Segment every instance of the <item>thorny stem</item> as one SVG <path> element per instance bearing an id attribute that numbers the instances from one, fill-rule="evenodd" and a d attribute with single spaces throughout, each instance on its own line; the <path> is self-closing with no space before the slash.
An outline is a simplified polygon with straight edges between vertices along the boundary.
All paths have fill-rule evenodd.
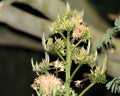
<path id="1" fill-rule="evenodd" d="M 70 38 L 70 32 L 68 30 L 67 35 L 67 41 L 66 39 L 67 46 L 67 50 L 66 63 L 65 70 L 66 68 L 66 83 L 65 81 L 66 92 L 65 96 L 69 96 L 70 82 L 70 73 L 72 61 L 71 58 L 71 51 Z"/>
<path id="2" fill-rule="evenodd" d="M 83 96 L 95 83 L 92 83 L 88 85 L 79 95 L 79 96 Z"/>

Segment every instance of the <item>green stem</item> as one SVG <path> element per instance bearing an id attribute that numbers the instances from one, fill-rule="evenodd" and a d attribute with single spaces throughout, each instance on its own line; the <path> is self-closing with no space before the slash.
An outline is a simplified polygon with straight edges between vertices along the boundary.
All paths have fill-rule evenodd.
<path id="1" fill-rule="evenodd" d="M 66 73 L 66 83 L 65 81 L 66 92 L 65 96 L 69 96 L 70 82 L 70 73 L 72 61 L 71 56 L 71 51 L 70 38 L 70 32 L 67 32 L 67 41 L 66 39 L 67 47 L 66 45 L 67 49 L 66 63 L 66 67 L 65 65 Z"/>
<path id="2" fill-rule="evenodd" d="M 83 64 L 79 64 L 72 74 L 70 78 L 71 81 L 72 79 L 75 75 L 76 73 L 82 65 Z"/>
<path id="3" fill-rule="evenodd" d="M 52 49 L 58 54 L 58 55 L 61 59 L 61 60 L 65 62 L 65 60 L 59 51 L 55 48 Z"/>
<path id="4" fill-rule="evenodd" d="M 83 96 L 95 83 L 92 83 L 88 85 L 79 95 L 79 96 Z"/>
<path id="5" fill-rule="evenodd" d="M 80 41 L 76 43 L 78 44 L 75 44 L 74 48 L 72 50 L 78 46 L 82 41 L 82 40 L 83 39 L 79 40 Z"/>
<path id="6" fill-rule="evenodd" d="M 62 35 L 64 34 L 60 32 L 59 34 L 60 34 L 65 41 L 66 41 L 66 39 L 64 35 Z"/>

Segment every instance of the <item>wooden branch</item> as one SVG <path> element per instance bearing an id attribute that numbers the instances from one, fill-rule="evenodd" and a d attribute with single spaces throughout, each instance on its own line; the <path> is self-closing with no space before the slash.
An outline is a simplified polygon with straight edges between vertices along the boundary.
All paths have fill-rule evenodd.
<path id="1" fill-rule="evenodd" d="M 4 6 L 0 12 L 0 21 L 5 23 L 9 25 L 18 30 L 20 30 L 26 33 L 37 37 L 40 38 L 42 37 L 44 31 L 45 36 L 47 37 L 51 34 L 49 30 L 49 27 L 51 23 L 50 21 L 37 17 L 21 10 L 16 8 L 12 6 Z"/>
<path id="2" fill-rule="evenodd" d="M 34 40 L 26 36 L 18 34 L 12 31 L 11 31 L 5 27 L 0 27 L 0 46 L 5 46 L 18 47 L 23 48 L 30 49 L 38 51 L 43 51 L 44 50 L 40 41 Z"/>
<path id="3" fill-rule="evenodd" d="M 27 0 L 20 0 L 18 1 L 23 1 L 25 3 L 30 5 L 37 10 L 39 10 L 41 12 L 47 17 L 54 21 L 55 20 L 56 20 L 58 15 L 63 15 L 66 9 L 66 7 L 65 3 L 64 3 L 60 0 L 53 0 L 55 1 L 51 0 L 29 0 L 32 2 L 30 2 Z M 17 1 L 19 0 L 15 0 Z"/>
<path id="4" fill-rule="evenodd" d="M 10 5 L 10 2 L 12 4 L 14 2 L 18 2 L 23 3 L 29 5 L 35 9 L 41 12 L 47 17 L 51 20 L 54 20 L 52 21 L 56 20 L 58 14 L 61 15 L 63 15 L 65 11 L 66 7 L 65 3 L 60 0 L 53 0 L 55 1 L 51 0 L 6 0 L 5 2 L 7 3 L 8 1 Z"/>

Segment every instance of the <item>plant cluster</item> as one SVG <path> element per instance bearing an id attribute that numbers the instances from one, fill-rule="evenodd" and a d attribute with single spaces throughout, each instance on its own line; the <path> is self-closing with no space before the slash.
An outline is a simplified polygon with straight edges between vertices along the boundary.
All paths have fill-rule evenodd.
<path id="1" fill-rule="evenodd" d="M 47 52 L 45 52 L 45 59 L 43 59 L 41 63 L 36 62 L 34 65 L 33 59 L 31 60 L 32 64 L 33 70 L 38 76 L 39 77 L 35 78 L 34 83 L 30 86 L 37 92 L 38 96 L 83 96 L 89 88 L 91 88 L 94 84 L 99 83 L 105 84 L 106 82 L 106 77 L 105 73 L 106 69 L 106 64 L 107 58 L 106 54 L 102 64 L 100 65 L 102 66 L 96 66 L 97 54 L 97 49 L 95 49 L 94 54 L 90 52 L 91 39 L 92 37 L 91 32 L 88 25 L 84 23 L 83 16 L 84 12 L 82 11 L 80 12 L 76 10 L 71 11 L 69 5 L 68 5 L 64 16 L 58 16 L 58 19 L 53 23 L 51 28 L 50 29 L 53 34 L 53 36 L 49 38 L 46 39 L 43 34 L 42 42 L 43 46 L 46 51 L 53 51 L 58 55 L 58 59 L 54 61 L 50 61 L 50 58 Z M 88 79 L 90 81 L 90 85 L 83 90 L 80 94 L 75 93 L 75 92 L 71 87 L 71 82 L 76 74 L 82 65 L 88 65 L 90 68 L 90 73 L 88 73 L 86 77 L 81 80 L 78 80 L 74 81 L 76 87 L 80 87 L 82 82 L 84 82 Z M 105 35 L 99 46 L 101 47 L 102 45 L 107 43 L 108 44 L 112 38 L 113 31 L 108 32 L 109 30 L 106 32 L 110 34 L 109 35 Z M 64 72 L 65 74 L 65 81 L 58 77 L 59 72 Z M 73 72 L 71 72 L 71 68 L 72 64 L 76 64 L 77 66 Z M 120 28 L 120 27 L 117 21 L 115 23 L 117 29 L 113 29 L 116 30 Z M 51 73 L 50 70 L 51 70 L 54 69 L 54 72 Z M 55 35 L 57 34 L 61 35 L 58 37 Z"/>

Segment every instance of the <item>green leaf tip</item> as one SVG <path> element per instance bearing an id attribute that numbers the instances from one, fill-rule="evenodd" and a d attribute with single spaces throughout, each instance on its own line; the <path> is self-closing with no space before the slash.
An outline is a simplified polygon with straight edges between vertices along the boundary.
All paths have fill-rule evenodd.
<path id="1" fill-rule="evenodd" d="M 70 12 L 71 8 L 70 10 L 70 5 L 67 1 L 66 6 L 67 6 L 67 10 L 69 10 Z"/>
<path id="2" fill-rule="evenodd" d="M 118 27 L 116 28 L 120 30 L 120 15 L 115 21 L 115 26 Z"/>

